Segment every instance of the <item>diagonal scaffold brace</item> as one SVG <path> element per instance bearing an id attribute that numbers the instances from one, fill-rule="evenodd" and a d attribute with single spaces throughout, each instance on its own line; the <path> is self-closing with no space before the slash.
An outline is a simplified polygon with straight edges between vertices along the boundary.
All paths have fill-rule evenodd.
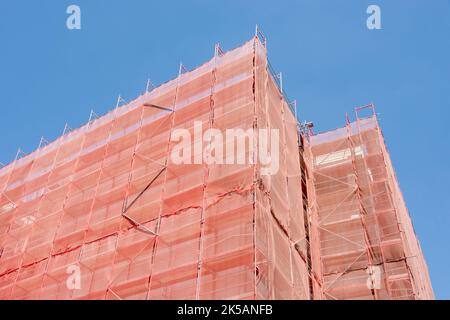
<path id="1" fill-rule="evenodd" d="M 155 236 L 159 235 L 142 224 L 132 218 L 126 214 L 127 212 L 137 201 L 151 186 L 167 168 L 168 167 L 163 167 L 158 173 L 146 186 L 133 200 L 128 206 L 127 204 L 127 200 L 125 200 L 123 209 L 122 210 L 122 216 L 132 223 L 134 225 L 141 229 L 145 232 L 149 233 Z"/>
<path id="2" fill-rule="evenodd" d="M 170 108 L 165 107 L 156 105 L 154 104 L 146 103 L 145 102 L 144 107 L 150 107 L 158 109 L 169 112 L 173 112 L 174 110 Z"/>

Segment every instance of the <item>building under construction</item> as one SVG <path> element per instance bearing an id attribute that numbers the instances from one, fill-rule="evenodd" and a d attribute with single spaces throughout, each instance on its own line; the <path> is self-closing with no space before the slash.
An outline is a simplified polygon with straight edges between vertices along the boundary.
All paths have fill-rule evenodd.
<path id="1" fill-rule="evenodd" d="M 86 125 L 74 130 L 67 129 L 55 142 L 40 145 L 39 149 L 27 155 L 18 154 L 15 161 L 0 170 L 0 299 L 355 299 L 434 299 L 425 261 L 415 235 L 374 111 L 362 118 L 361 112 L 373 111 L 372 105 L 356 112 L 356 119 L 340 129 L 316 135 L 298 121 L 297 106 L 285 97 L 279 77 L 272 72 L 267 57 L 265 38 L 258 30 L 254 38 L 240 47 L 225 53 L 217 45 L 213 59 L 194 70 L 186 71 L 181 67 L 177 78 L 147 92 L 134 101 L 120 105 L 102 117 L 93 116 Z M 176 147 L 172 134 L 177 128 L 195 132 L 195 122 L 201 122 L 203 129 L 276 129 L 279 133 L 279 169 L 271 174 L 262 174 L 262 165 L 256 159 L 257 138 L 247 138 L 249 146 L 245 163 L 174 163 L 170 156 Z M 272 143 L 267 150 L 275 153 Z"/>

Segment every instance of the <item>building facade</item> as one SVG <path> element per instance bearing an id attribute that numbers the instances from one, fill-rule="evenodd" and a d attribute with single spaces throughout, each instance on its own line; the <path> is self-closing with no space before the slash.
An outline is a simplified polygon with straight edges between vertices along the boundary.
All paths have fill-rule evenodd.
<path id="1" fill-rule="evenodd" d="M 276 76 L 270 71 L 264 37 L 258 32 L 255 38 L 238 48 L 225 53 L 217 46 L 212 59 L 193 71 L 179 73 L 178 77 L 123 105 L 75 130 L 66 132 L 58 139 L 0 169 L 0 299 L 418 299 L 431 299 L 433 295 L 425 262 L 416 238 L 375 117 L 360 119 L 335 132 L 316 135 L 300 134 L 295 106 L 286 99 Z M 228 129 L 238 130 L 238 134 L 228 136 Z"/>

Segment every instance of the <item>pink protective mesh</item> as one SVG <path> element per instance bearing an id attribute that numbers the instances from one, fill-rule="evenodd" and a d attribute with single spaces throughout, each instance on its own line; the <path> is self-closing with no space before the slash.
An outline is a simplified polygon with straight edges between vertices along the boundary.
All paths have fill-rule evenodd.
<path id="1" fill-rule="evenodd" d="M 268 70 L 265 45 L 255 38 L 242 46 L 225 54 L 219 51 L 213 59 L 195 70 L 185 73 L 124 106 L 118 108 L 0 170 L 0 299 L 310 299 L 310 292 L 304 212 L 305 208 L 301 195 L 300 159 L 298 151 L 297 122 Z M 278 129 L 280 133 L 280 169 L 276 175 L 261 176 L 259 166 L 248 161 L 244 164 L 174 164 L 169 157 L 177 144 L 169 138 L 177 127 L 194 131 L 194 121 L 201 121 L 204 131 L 211 128 L 223 131 L 229 128 L 253 129 L 262 128 Z M 66 284 L 72 266 L 79 267 L 81 277 L 80 288 L 72 289 Z M 249 159 L 255 156 L 256 148 L 245 155 Z M 247 142 L 257 147 L 257 141 L 254 137 Z"/>
<path id="2" fill-rule="evenodd" d="M 322 299 L 430 299 L 434 298 L 425 261 L 419 246 L 392 167 L 375 115 L 360 119 L 357 112 L 357 120 L 343 128 L 310 137 L 310 141 L 306 146 L 305 158 L 309 165 L 311 178 L 309 182 L 309 197 L 311 213 L 311 249 L 313 257 L 313 268 L 320 277 Z"/>
<path id="3" fill-rule="evenodd" d="M 244 45 L 227 53 L 217 50 L 214 58 L 195 70 L 184 73 L 130 103 L 118 108 L 1 169 L 0 180 L 0 299 L 430 299 L 434 297 L 425 263 L 405 205 L 375 116 L 359 119 L 343 128 L 310 137 L 299 137 L 297 121 L 268 66 L 265 42 L 256 37 Z M 262 165 L 257 161 L 260 141 L 254 136 L 244 140 L 248 147 L 244 153 L 245 163 L 212 163 L 176 164 L 169 156 L 177 151 L 177 141 L 170 139 L 175 129 L 186 129 L 194 136 L 200 123 L 200 137 L 209 128 L 223 133 L 232 128 L 279 130 L 279 169 L 270 175 L 264 175 Z M 74 266 L 80 271 L 80 287 L 72 288 L 67 284 Z M 193 139 L 191 159 L 202 158 L 204 149 L 198 147 L 200 141 Z M 238 149 L 227 141 L 222 154 Z M 270 143 L 268 153 L 277 152 Z"/>

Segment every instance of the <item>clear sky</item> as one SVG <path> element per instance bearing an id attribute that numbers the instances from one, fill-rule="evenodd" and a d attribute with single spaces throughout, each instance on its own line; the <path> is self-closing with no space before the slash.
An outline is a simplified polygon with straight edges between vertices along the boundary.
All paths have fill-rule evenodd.
<path id="1" fill-rule="evenodd" d="M 113 108 L 119 93 L 128 101 L 144 92 L 148 77 L 157 85 L 176 76 L 180 60 L 190 69 L 213 57 L 215 43 L 219 41 L 225 50 L 238 46 L 253 36 L 255 24 L 259 24 L 267 38 L 270 59 L 275 69 L 283 72 L 284 87 L 290 98 L 299 100 L 300 118 L 314 121 L 317 130 L 322 131 L 345 125 L 345 112 L 352 112 L 354 107 L 372 102 L 376 104 L 382 127 L 410 213 L 428 263 L 436 298 L 450 299 L 450 127 L 450 0 L 373 0 L 229 1 L 72 0 L 4 1 L 0 2 L 0 149 L 0 162 L 7 163 L 12 161 L 19 146 L 27 153 L 36 148 L 42 135 L 51 141 L 61 134 L 67 121 L 72 128 L 87 122 L 91 108 L 100 115 Z M 67 30 L 66 25 L 66 9 L 71 3 L 81 7 L 81 30 Z M 371 3 L 381 7 L 381 30 L 368 30 L 366 26 L 367 8 Z"/>

